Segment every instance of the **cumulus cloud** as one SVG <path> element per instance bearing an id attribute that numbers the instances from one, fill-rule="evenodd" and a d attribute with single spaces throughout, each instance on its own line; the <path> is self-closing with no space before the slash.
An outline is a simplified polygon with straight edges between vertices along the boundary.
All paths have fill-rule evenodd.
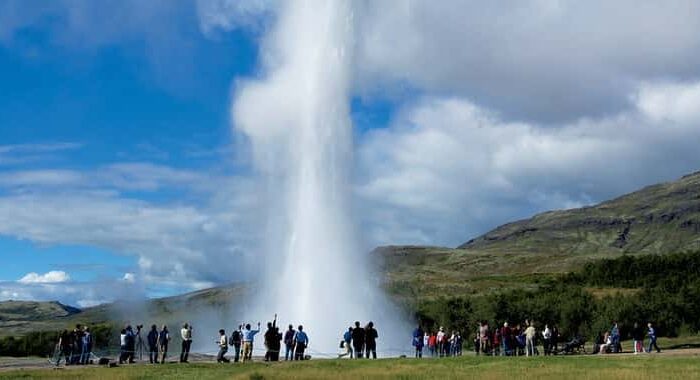
<path id="1" fill-rule="evenodd" d="M 132 299 L 145 296 L 144 290 L 136 284 L 124 282 L 116 278 L 101 278 L 96 281 L 72 281 L 66 273 L 66 281 L 51 281 L 47 282 L 29 281 L 0 281 L 0 300 L 25 300 L 48 301 L 58 301 L 72 306 L 89 307 L 119 299 Z"/>
<path id="2" fill-rule="evenodd" d="M 700 165 L 696 144 L 700 139 L 700 123 L 696 116 L 700 101 L 691 100 L 698 83 L 683 85 L 640 85 L 633 109 L 609 117 L 587 118 L 555 126 L 506 121 L 493 111 L 478 106 L 465 98 L 445 97 L 428 97 L 402 110 L 389 129 L 371 131 L 365 136 L 359 151 L 361 167 L 357 192 L 365 202 L 365 222 L 373 226 L 368 230 L 373 241 L 386 243 L 459 244 L 497 225 L 544 210 L 576 207 L 603 200 L 657 181 L 670 180 L 698 169 Z M 657 107 L 658 103 L 670 98 L 682 100 L 674 107 Z"/>
<path id="3" fill-rule="evenodd" d="M 358 87 L 365 92 L 380 92 L 397 85 L 412 86 L 426 92 L 469 98 L 478 105 L 497 110 L 505 117 L 540 122 L 572 121 L 580 117 L 610 115 L 635 105 L 627 99 L 639 81 L 674 78 L 685 80 L 700 77 L 700 24 L 696 16 L 700 11 L 700 2 L 678 0 L 662 3 L 650 1 L 551 1 L 531 0 L 514 3 L 452 0 L 433 2 L 412 0 L 399 2 L 381 1 L 367 3 L 358 16 L 362 32 L 358 38 Z"/>
<path id="4" fill-rule="evenodd" d="M 39 274 L 35 272 L 30 272 L 17 281 L 22 284 L 43 283 L 59 283 L 66 282 L 70 280 L 70 276 L 66 272 L 62 271 L 50 271 L 43 274 Z"/>

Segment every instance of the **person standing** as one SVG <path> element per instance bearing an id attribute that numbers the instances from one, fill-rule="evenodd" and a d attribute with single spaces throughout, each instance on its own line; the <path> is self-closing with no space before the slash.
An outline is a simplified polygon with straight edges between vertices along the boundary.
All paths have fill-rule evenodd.
<path id="1" fill-rule="evenodd" d="M 512 338 L 511 336 L 512 332 L 509 326 L 508 322 L 504 322 L 503 326 L 501 329 L 501 337 L 502 355 L 507 356 L 511 355 Z"/>
<path id="2" fill-rule="evenodd" d="M 126 329 L 122 329 L 120 333 L 120 349 L 119 364 L 123 364 L 125 362 L 127 355 L 127 350 L 126 333 Z"/>
<path id="3" fill-rule="evenodd" d="M 295 360 L 304 360 L 304 352 L 308 345 L 309 339 L 307 334 L 303 330 L 303 326 L 300 324 L 294 338 L 295 354 Z"/>
<path id="4" fill-rule="evenodd" d="M 82 325 L 77 324 L 73 331 L 71 357 L 71 363 L 76 365 L 81 363 L 80 362 L 82 352 L 83 330 Z"/>
<path id="5" fill-rule="evenodd" d="M 169 342 L 171 339 L 167 326 L 164 324 L 158 336 L 158 343 L 159 349 L 161 356 L 161 364 L 164 364 L 167 356 L 168 346 Z"/>
<path id="6" fill-rule="evenodd" d="M 620 341 L 621 339 L 619 327 L 617 322 L 613 322 L 613 326 L 612 326 L 610 331 L 610 335 L 612 342 L 612 351 L 613 353 L 617 353 L 621 351 L 621 345 Z"/>
<path id="7" fill-rule="evenodd" d="M 238 328 L 233 331 L 229 342 L 232 347 L 234 347 L 234 362 L 238 362 L 240 357 L 241 348 L 242 340 L 242 325 L 239 325 Z"/>
<path id="8" fill-rule="evenodd" d="M 228 350 L 228 343 L 225 331 L 224 329 L 220 329 L 219 332 L 220 336 L 217 342 L 219 349 L 217 356 L 217 363 L 229 363 L 230 361 L 225 356 Z"/>
<path id="9" fill-rule="evenodd" d="M 655 328 L 653 326 L 651 322 L 650 323 L 649 321 L 648 326 L 647 334 L 649 338 L 649 343 L 647 351 L 647 353 L 651 353 L 652 347 L 656 348 L 657 353 L 660 353 L 661 351 L 657 344 L 657 337 L 655 332 Z"/>
<path id="10" fill-rule="evenodd" d="M 413 335 L 413 339 L 412 341 L 415 348 L 415 357 L 418 358 L 422 358 L 422 353 L 424 345 L 424 333 L 420 325 L 413 331 L 412 337 Z"/>
<path id="11" fill-rule="evenodd" d="M 89 327 L 85 326 L 83 330 L 82 341 L 82 347 L 80 360 L 80 364 L 84 365 L 89 363 L 90 356 L 92 347 L 92 336 Z"/>
<path id="12" fill-rule="evenodd" d="M 543 333 L 542 331 L 544 354 L 545 356 L 549 356 L 551 353 L 551 344 L 552 332 L 548 324 L 545 324 L 545 327 Z"/>
<path id="13" fill-rule="evenodd" d="M 250 324 L 246 324 L 245 329 L 243 333 L 243 362 L 247 361 L 252 360 L 252 356 L 254 340 L 254 336 L 260 331 L 260 323 L 259 321 L 256 330 L 252 330 Z"/>
<path id="14" fill-rule="evenodd" d="M 435 357 L 436 356 L 437 338 L 435 333 L 430 333 L 428 340 L 428 346 L 431 357 Z"/>
<path id="15" fill-rule="evenodd" d="M 376 347 L 376 339 L 378 339 L 378 333 L 374 326 L 373 322 L 371 320 L 366 327 L 365 336 L 365 342 L 366 358 L 370 359 L 370 353 L 372 354 L 372 358 L 375 359 L 377 358 Z"/>
<path id="16" fill-rule="evenodd" d="M 149 352 L 149 363 L 153 364 L 158 362 L 158 341 L 159 333 L 157 330 L 157 325 L 153 324 L 147 336 L 147 340 Z"/>
<path id="17" fill-rule="evenodd" d="M 66 365 L 70 364 L 71 345 L 70 342 L 70 334 L 66 328 L 59 334 L 59 340 L 58 344 L 60 351 L 57 359 L 56 366 L 58 366 L 62 357 L 64 358 Z"/>
<path id="18" fill-rule="evenodd" d="M 479 332 L 480 350 L 483 354 L 488 354 L 489 352 L 489 327 L 487 321 L 482 321 L 479 328 Z"/>
<path id="19" fill-rule="evenodd" d="M 287 331 L 285 332 L 283 340 L 285 345 L 285 361 L 293 360 L 294 356 L 294 336 L 296 332 L 294 329 L 292 324 L 290 324 Z"/>
<path id="20" fill-rule="evenodd" d="M 500 356 L 501 344 L 501 330 L 497 327 L 496 327 L 492 333 L 493 337 L 491 341 L 492 343 L 492 355 L 495 356 Z"/>
<path id="21" fill-rule="evenodd" d="M 364 357 L 365 337 L 365 330 L 360 326 L 360 322 L 356 320 L 352 333 L 352 341 L 354 353 L 356 359 L 360 359 Z"/>
<path id="22" fill-rule="evenodd" d="M 128 325 L 125 330 L 126 330 L 125 336 L 126 348 L 126 360 L 129 364 L 133 364 L 135 361 L 135 353 L 136 335 L 131 325 Z"/>
<path id="23" fill-rule="evenodd" d="M 266 349 L 264 360 L 267 361 L 272 361 L 274 354 L 274 341 L 277 337 L 276 325 L 276 321 L 277 315 L 275 314 L 273 322 L 267 322 L 267 329 L 264 335 L 264 345 Z"/>
<path id="24" fill-rule="evenodd" d="M 272 329 L 274 329 L 274 338 L 272 342 L 272 351 L 271 360 L 274 361 L 279 361 L 281 349 L 281 343 L 283 336 L 279 331 L 279 327 L 276 326 Z"/>
<path id="25" fill-rule="evenodd" d="M 532 323 L 530 323 L 524 332 L 525 336 L 526 344 L 526 356 L 534 356 L 535 352 L 535 344 L 536 330 Z"/>
<path id="26" fill-rule="evenodd" d="M 635 322 L 632 331 L 632 336 L 634 348 L 634 354 L 636 355 L 643 351 L 644 350 L 643 345 L 644 333 L 641 327 L 637 322 Z"/>
<path id="27" fill-rule="evenodd" d="M 182 341 L 181 346 L 180 363 L 188 363 L 188 358 L 191 346 L 192 340 L 192 326 L 187 323 L 184 323 L 182 328 L 180 332 Z"/>
<path id="28" fill-rule="evenodd" d="M 444 355 L 444 349 L 446 342 L 446 335 L 444 331 L 444 329 L 441 325 L 437 334 L 436 338 L 436 342 L 438 355 L 439 357 L 443 357 Z"/>

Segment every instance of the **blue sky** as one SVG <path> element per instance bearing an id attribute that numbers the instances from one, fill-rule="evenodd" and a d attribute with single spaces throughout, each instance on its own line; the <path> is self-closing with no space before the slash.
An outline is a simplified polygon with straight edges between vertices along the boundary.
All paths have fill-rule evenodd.
<path id="1" fill-rule="evenodd" d="M 274 35 L 270 33 L 284 7 L 275 1 L 90 2 L 86 1 L 25 2 L 10 0 L 0 4 L 0 254 L 7 264 L 0 267 L 0 298 L 58 299 L 81 307 L 121 297 L 121 290 L 100 294 L 100 288 L 138 285 L 149 296 L 165 295 L 246 278 L 234 268 L 224 277 L 211 263 L 249 259 L 260 243 L 255 174 L 246 137 L 232 125 L 231 106 L 241 80 L 266 77 L 260 58 L 274 52 Z M 700 168 L 697 146 L 700 136 L 700 28 L 696 3 L 678 1 L 667 7 L 638 7 L 622 2 L 603 9 L 603 3 L 528 2 L 509 8 L 491 4 L 409 2 L 398 8 L 390 2 L 367 3 L 356 10 L 356 49 L 349 98 L 355 130 L 354 189 L 363 248 L 384 244 L 425 244 L 455 246 L 502 223 L 541 211 L 592 204 L 654 182 L 669 180 Z M 35 282 L 19 281 L 29 273 L 46 274 L 62 270 L 68 277 Z"/>

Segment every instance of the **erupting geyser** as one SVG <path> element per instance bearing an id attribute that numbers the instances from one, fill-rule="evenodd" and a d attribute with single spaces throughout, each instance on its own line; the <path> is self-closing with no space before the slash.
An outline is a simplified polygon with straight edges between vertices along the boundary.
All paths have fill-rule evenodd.
<path id="1" fill-rule="evenodd" d="M 410 345 L 410 329 L 399 322 L 401 318 L 385 299 L 377 283 L 370 278 L 366 255 L 356 243 L 351 212 L 349 180 L 352 160 L 352 125 L 349 115 L 350 80 L 352 75 L 354 22 L 351 2 L 345 1 L 285 1 L 272 30 L 265 36 L 261 51 L 261 78 L 240 83 L 233 107 L 234 125 L 251 140 L 255 166 L 265 180 L 268 212 L 265 248 L 261 254 L 260 270 L 264 270 L 260 290 L 251 302 L 252 318 L 269 318 L 277 312 L 281 323 L 303 324 L 310 337 L 310 354 L 335 353 L 342 333 L 352 322 L 373 320 L 379 330 L 379 352 Z"/>

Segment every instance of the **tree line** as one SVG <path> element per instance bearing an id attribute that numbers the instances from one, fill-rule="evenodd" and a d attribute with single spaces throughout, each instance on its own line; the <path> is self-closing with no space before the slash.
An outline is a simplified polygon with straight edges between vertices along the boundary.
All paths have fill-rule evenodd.
<path id="1" fill-rule="evenodd" d="M 563 275 L 545 277 L 535 289 L 518 289 L 501 291 L 492 294 L 445 297 L 421 302 L 416 307 L 416 317 L 428 330 L 443 326 L 465 332 L 469 338 L 475 332 L 479 321 L 485 320 L 500 324 L 504 322 L 517 323 L 528 320 L 541 324 L 557 325 L 563 337 L 568 338 L 578 335 L 592 339 L 597 334 L 608 329 L 614 321 L 619 322 L 622 336 L 628 338 L 634 323 L 654 322 L 658 336 L 675 336 L 700 332 L 700 252 L 684 252 L 664 255 L 625 255 L 617 258 L 597 260 L 584 265 L 580 270 Z M 590 288 L 610 289 L 605 296 L 595 296 Z"/>

